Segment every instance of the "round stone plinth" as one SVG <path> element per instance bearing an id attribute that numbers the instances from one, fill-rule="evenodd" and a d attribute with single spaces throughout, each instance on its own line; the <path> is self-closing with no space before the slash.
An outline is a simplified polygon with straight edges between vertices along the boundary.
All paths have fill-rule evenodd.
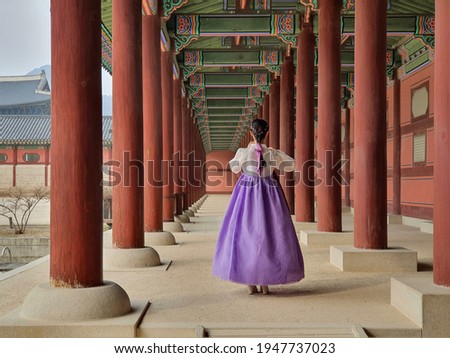
<path id="1" fill-rule="evenodd" d="M 174 218 L 175 222 L 182 223 L 190 223 L 190 220 L 188 216 L 183 214 L 184 215 L 178 215 L 174 216 Z"/>
<path id="2" fill-rule="evenodd" d="M 145 245 L 148 246 L 164 246 L 175 245 L 176 243 L 175 238 L 171 232 L 165 231 L 161 231 L 163 232 L 145 232 Z"/>
<path id="3" fill-rule="evenodd" d="M 119 248 L 104 248 L 103 255 L 104 269 L 118 269 L 139 268 L 152 267 L 161 265 L 159 254 L 151 247 L 146 247 L 142 248 L 129 248 L 125 249 Z"/>
<path id="4" fill-rule="evenodd" d="M 113 282 L 105 281 L 102 286 L 98 286 L 86 288 L 61 288 L 51 287 L 49 283 L 43 283 L 35 287 L 26 297 L 21 310 L 20 314 L 23 318 L 35 320 L 56 321 L 70 322 L 96 320 L 112 318 L 128 314 L 131 310 L 131 305 L 129 297 L 122 287 Z"/>
<path id="5" fill-rule="evenodd" d="M 195 215 L 193 211 L 191 210 L 184 210 L 183 213 L 184 214 L 188 216 L 189 217 L 194 217 Z"/>
<path id="6" fill-rule="evenodd" d="M 181 224 L 177 222 L 163 222 L 163 230 L 166 231 L 173 232 L 184 232 L 184 230 Z"/>
<path id="7" fill-rule="evenodd" d="M 195 213 L 193 214 L 197 213 L 197 208 L 193 206 L 189 207 L 189 211 L 190 210 L 193 212 Z"/>

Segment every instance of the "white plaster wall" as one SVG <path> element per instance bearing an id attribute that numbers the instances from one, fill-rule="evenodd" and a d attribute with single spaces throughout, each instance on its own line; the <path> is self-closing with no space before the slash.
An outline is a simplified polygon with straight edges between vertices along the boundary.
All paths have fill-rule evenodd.
<path id="1" fill-rule="evenodd" d="M 109 166 L 105 165 L 103 165 L 102 170 L 102 179 L 104 184 L 110 183 L 109 182 L 110 178 L 109 173 Z"/>
<path id="2" fill-rule="evenodd" d="M 13 165 L 0 165 L 0 190 L 8 189 L 9 188 L 13 186 Z"/>
<path id="3" fill-rule="evenodd" d="M 31 215 L 31 216 L 29 220 L 28 225 L 50 225 L 50 202 L 49 200 L 47 201 L 43 201 L 39 202 Z M 9 225 L 9 221 L 6 217 L 0 216 L 0 225 Z"/>
<path id="4" fill-rule="evenodd" d="M 16 186 L 19 187 L 30 188 L 37 187 L 45 185 L 45 165 L 41 164 L 33 165 L 27 164 L 29 165 L 17 165 L 16 170 Z"/>

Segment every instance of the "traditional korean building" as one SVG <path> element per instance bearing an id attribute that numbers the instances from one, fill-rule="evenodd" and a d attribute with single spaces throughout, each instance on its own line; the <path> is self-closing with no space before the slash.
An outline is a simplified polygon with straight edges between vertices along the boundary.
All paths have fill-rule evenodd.
<path id="1" fill-rule="evenodd" d="M 39 186 L 50 186 L 51 148 L 51 115 L 0 115 L 0 126 L 1 130 L 0 141 L 0 190 L 6 190 L 12 187 L 32 188 Z M 103 162 L 107 162 L 111 159 L 112 129 L 112 117 L 103 117 Z"/>
<path id="2" fill-rule="evenodd" d="M 11 76 L 4 76 L 0 77 L 0 115 L 49 115 L 51 106 L 50 95 L 50 88 L 46 76 L 45 71 L 41 71 L 40 75 Z"/>

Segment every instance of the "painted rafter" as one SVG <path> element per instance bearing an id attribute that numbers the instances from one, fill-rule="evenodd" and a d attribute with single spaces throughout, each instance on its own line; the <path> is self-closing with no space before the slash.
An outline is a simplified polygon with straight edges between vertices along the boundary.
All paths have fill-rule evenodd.
<path id="1" fill-rule="evenodd" d="M 210 88 L 198 87 L 196 91 L 190 95 L 192 98 L 217 99 L 239 99 L 252 98 L 257 99 L 263 97 L 263 92 L 256 87 L 238 88 L 232 88 L 228 87 L 216 88 L 218 87 Z"/>
<path id="2" fill-rule="evenodd" d="M 401 59 L 401 65 L 398 69 L 398 77 L 401 79 L 428 64 L 434 61 L 434 36 L 426 36 L 418 35 L 411 38 L 398 48 L 397 52 Z"/>
<path id="3" fill-rule="evenodd" d="M 101 34 L 102 60 L 102 64 L 104 69 L 110 74 L 112 74 L 112 38 L 111 34 L 103 23 L 102 22 L 101 29 Z"/>
<path id="4" fill-rule="evenodd" d="M 389 15 L 387 18 L 387 36 L 423 35 L 434 35 L 434 16 L 426 15 Z M 355 27 L 355 17 L 352 15 L 343 15 L 341 18 L 341 33 L 344 35 L 354 35 Z M 318 23 L 314 22 L 314 32 L 318 34 Z"/>
<path id="5" fill-rule="evenodd" d="M 251 99 L 215 99 L 211 100 L 205 99 L 199 99 L 193 98 L 192 101 L 193 108 L 199 109 L 204 108 L 234 108 L 257 107 L 263 100 Z"/>
<path id="6" fill-rule="evenodd" d="M 183 67 L 246 67 L 255 68 L 259 67 L 266 68 L 270 70 L 274 68 L 278 69 L 281 66 L 282 52 L 273 50 L 257 51 L 250 50 L 244 51 L 228 51 L 206 50 L 185 50 L 183 53 Z M 343 66 L 353 66 L 354 62 L 354 55 L 353 51 L 343 51 L 341 61 Z M 296 57 L 294 57 L 294 64 L 296 64 Z"/>
<path id="7" fill-rule="evenodd" d="M 306 7 L 311 7 L 309 8 L 313 11 L 317 11 L 319 9 L 320 5 L 320 0 L 300 0 L 301 4 L 302 4 Z M 356 0 L 343 0 L 342 3 L 343 9 L 349 11 L 354 9 L 355 3 Z"/>
<path id="8" fill-rule="evenodd" d="M 242 108 L 194 108 L 194 114 L 197 116 L 221 117 L 223 117 L 228 120 L 228 118 L 235 116 L 240 116 L 244 115 L 246 116 L 250 116 L 256 113 L 257 109 L 256 107 L 246 107 Z"/>
<path id="9" fill-rule="evenodd" d="M 260 51 L 208 51 L 196 50 L 194 51 L 188 50 L 183 51 L 183 68 L 184 78 L 187 79 L 202 68 L 213 67 L 223 67 L 234 68 L 238 67 L 259 68 L 264 68 L 279 75 L 281 65 L 280 60 L 281 55 L 279 51 L 268 50 Z"/>
<path id="10" fill-rule="evenodd" d="M 270 79 L 267 73 L 263 72 L 258 73 L 244 73 L 240 74 L 220 73 L 197 73 L 190 77 L 189 82 L 189 86 L 210 87 L 250 87 L 254 86 L 257 87 L 262 86 L 266 86 L 270 84 Z"/>
<path id="11" fill-rule="evenodd" d="M 163 0 L 163 14 L 166 19 L 170 17 L 173 12 L 180 8 L 184 5 L 188 3 L 188 0 Z"/>
<path id="12" fill-rule="evenodd" d="M 178 53 L 193 41 L 205 36 L 276 36 L 289 46 L 296 46 L 296 40 L 299 30 L 299 17 L 295 14 L 244 15 L 222 15 L 218 16 L 177 14 L 176 17 L 176 27 L 173 35 L 176 53 Z"/>

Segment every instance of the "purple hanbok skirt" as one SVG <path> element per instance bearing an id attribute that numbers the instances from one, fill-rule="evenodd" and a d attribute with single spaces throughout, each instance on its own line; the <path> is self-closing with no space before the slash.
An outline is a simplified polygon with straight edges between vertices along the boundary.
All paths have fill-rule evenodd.
<path id="1" fill-rule="evenodd" d="M 250 285 L 270 285 L 291 283 L 299 281 L 304 277 L 304 265 L 302 255 L 288 206 L 282 190 L 277 180 L 271 177 L 249 176 L 242 173 L 233 191 L 218 237 L 213 264 L 213 274 L 222 279 L 238 283 Z"/>

